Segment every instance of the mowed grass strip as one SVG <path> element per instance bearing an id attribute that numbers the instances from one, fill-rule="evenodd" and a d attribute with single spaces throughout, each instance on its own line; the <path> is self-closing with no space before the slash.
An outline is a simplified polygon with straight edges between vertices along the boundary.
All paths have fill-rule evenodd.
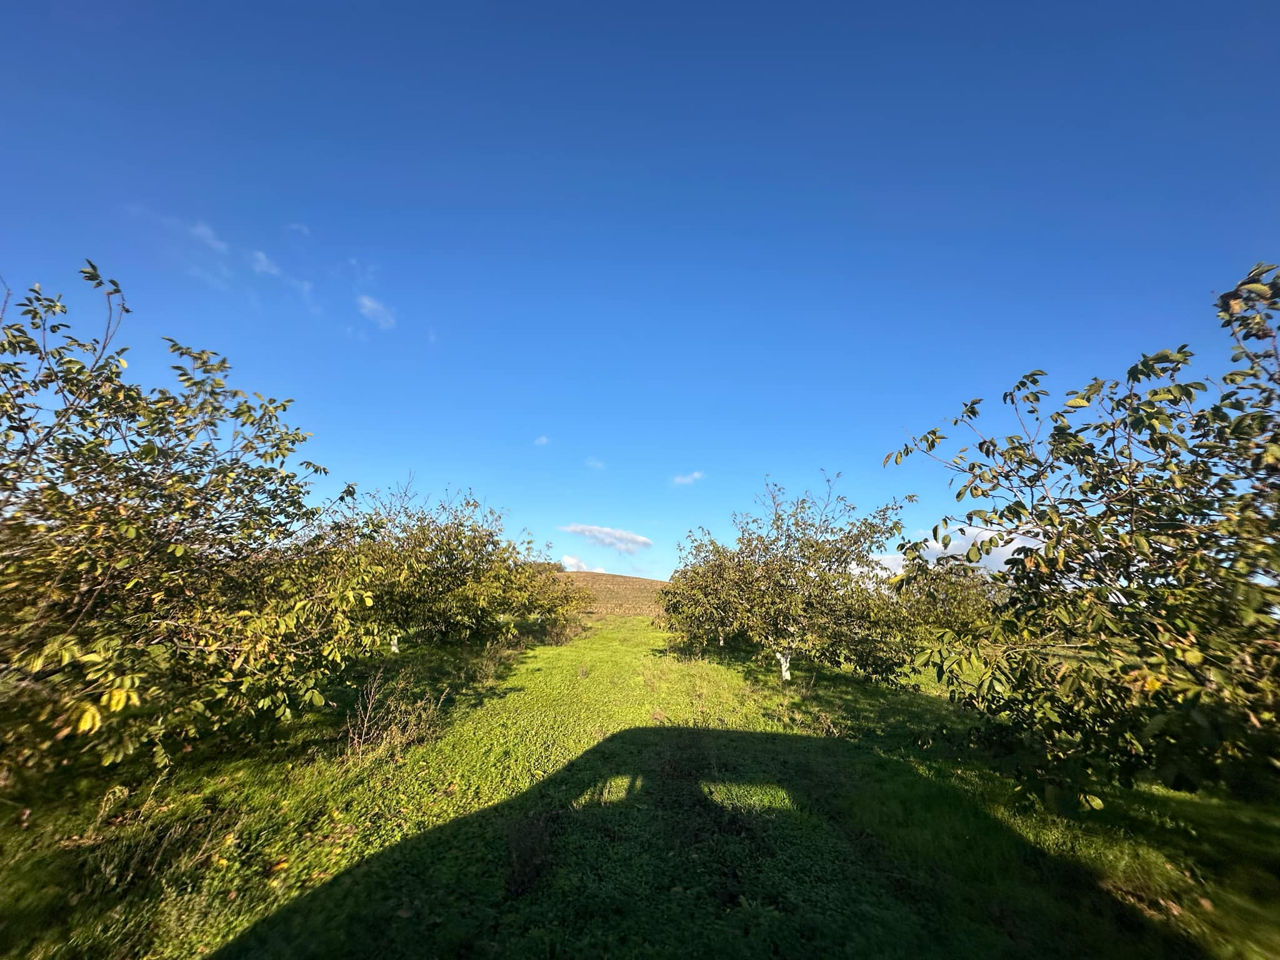
<path id="1" fill-rule="evenodd" d="M 137 828 L 96 810 L 51 848 L 49 834 L 4 866 L 33 915 L 12 955 L 299 957 L 501 956 L 1260 957 L 1280 955 L 1276 907 L 1277 811 L 1151 791 L 1109 798 L 1103 814 L 1078 823 L 1017 807 L 1010 787 L 977 755 L 921 746 L 951 708 L 933 696 L 868 686 L 841 672 L 800 670 L 790 688 L 751 664 L 680 659 L 645 617 L 607 620 L 566 646 L 536 648 L 432 742 L 358 763 L 322 757 L 286 766 L 241 757 L 212 777 L 177 777 L 162 784 L 150 818 L 150 857 L 126 877 L 127 844 L 112 845 L 111 834 Z M 121 883 L 95 902 L 71 901 L 79 877 L 54 870 L 59 862 L 117 870 Z M 180 859 L 165 851 L 164 837 L 181 824 L 192 833 Z"/>

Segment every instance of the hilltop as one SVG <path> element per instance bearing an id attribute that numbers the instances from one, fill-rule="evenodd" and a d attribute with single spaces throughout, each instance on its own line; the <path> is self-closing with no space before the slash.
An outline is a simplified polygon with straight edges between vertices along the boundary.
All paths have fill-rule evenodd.
<path id="1" fill-rule="evenodd" d="M 656 617 L 662 610 L 656 593 L 668 581 L 594 572 L 569 572 L 562 575 L 592 593 L 594 600 L 587 612 L 590 617 L 601 617 L 615 615 Z"/>

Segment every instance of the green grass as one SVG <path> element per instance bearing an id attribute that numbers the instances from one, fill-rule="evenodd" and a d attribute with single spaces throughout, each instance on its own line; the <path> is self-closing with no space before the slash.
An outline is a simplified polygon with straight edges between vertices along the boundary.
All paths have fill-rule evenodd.
<path id="1" fill-rule="evenodd" d="M 868 686 L 840 672 L 799 670 L 789 689 L 752 664 L 685 660 L 668 652 L 663 636 L 638 617 L 605 621 L 568 645 L 530 649 L 492 685 L 460 701 L 435 739 L 352 761 L 318 747 L 201 760 L 155 787 L 102 797 L 107 782 L 81 784 L 80 799 L 34 809 L 23 828 L 17 816 L 1 832 L 0 946 L 14 956 L 317 957 L 481 956 L 1280 957 L 1280 810 L 1155 791 L 1108 797 L 1104 812 L 1075 822 L 1016 807 L 1011 786 L 987 770 L 981 757 L 921 744 L 951 709 L 935 696 Z"/>

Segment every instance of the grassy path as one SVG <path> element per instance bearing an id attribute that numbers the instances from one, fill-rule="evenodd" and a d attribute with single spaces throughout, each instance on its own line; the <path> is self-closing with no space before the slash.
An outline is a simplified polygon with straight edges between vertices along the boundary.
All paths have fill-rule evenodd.
<path id="1" fill-rule="evenodd" d="M 566 646 L 535 648 L 476 706 L 459 712 L 438 740 L 361 764 L 322 759 L 268 768 L 251 757 L 228 763 L 215 777 L 173 783 L 147 831 L 157 878 L 111 909 L 75 904 L 69 930 L 10 937 L 15 954 L 54 955 L 57 941 L 85 954 L 250 957 L 610 956 L 1134 957 L 1279 955 L 1275 914 L 1276 817 L 1270 813 L 1155 795 L 1084 825 L 1011 811 L 1009 787 L 970 759 L 916 745 L 948 707 L 925 695 L 870 688 L 833 672 L 801 676 L 789 692 L 747 666 L 675 659 L 644 618 L 612 619 Z M 1222 864 L 1178 839 L 1191 823 L 1215 826 Z M 20 900 L 33 909 L 49 891 L 32 881 Z"/>

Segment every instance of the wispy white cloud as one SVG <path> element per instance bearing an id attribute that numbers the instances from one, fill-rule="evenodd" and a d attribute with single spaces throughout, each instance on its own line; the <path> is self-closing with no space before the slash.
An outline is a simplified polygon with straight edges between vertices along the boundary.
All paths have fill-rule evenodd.
<path id="1" fill-rule="evenodd" d="M 348 257 L 345 272 L 349 274 L 355 287 L 368 287 L 376 284 L 379 268 L 375 265 L 364 262 L 354 257 Z"/>
<path id="2" fill-rule="evenodd" d="M 314 313 L 320 310 L 313 297 L 314 282 L 292 276 L 262 250 L 241 248 L 224 241 L 208 223 L 203 220 L 192 222 L 176 217 L 156 214 L 141 205 L 131 204 L 125 208 L 130 215 L 145 218 L 178 235 L 187 237 L 220 256 L 212 257 L 191 252 L 196 262 L 190 263 L 185 269 L 186 273 L 221 291 L 227 291 L 235 287 L 240 264 L 247 263 L 253 274 L 275 278 L 292 288 L 307 304 Z M 290 224 L 289 229 L 300 227 L 306 229 L 303 224 Z M 232 252 L 233 257 L 222 256 Z M 250 293 L 251 302 L 256 302 Z"/>
<path id="3" fill-rule="evenodd" d="M 362 294 L 356 296 L 356 303 L 360 312 L 364 317 L 377 325 L 380 329 L 387 330 L 393 328 L 396 323 L 396 317 L 394 311 L 378 300 L 368 295 Z"/>
<path id="4" fill-rule="evenodd" d="M 591 572 L 602 573 L 606 572 L 602 567 L 589 568 L 587 564 L 576 556 L 568 555 L 563 555 L 560 562 L 566 571 L 575 572 Z"/>
<path id="5" fill-rule="evenodd" d="M 312 281 L 295 277 L 288 274 L 264 252 L 259 250 L 253 250 L 250 255 L 250 264 L 255 274 L 277 278 L 286 284 L 299 294 L 304 301 L 309 305 L 313 312 L 317 312 L 318 308 L 312 297 L 314 286 Z"/>
<path id="6" fill-rule="evenodd" d="M 695 471 L 684 475 L 678 475 L 673 478 L 673 482 L 678 485 L 690 485 L 703 478 L 704 474 L 700 471 Z"/>
<path id="7" fill-rule="evenodd" d="M 593 470 L 601 470 L 605 469 L 605 463 L 594 457 L 590 457 L 585 460 L 585 466 Z"/>
<path id="8" fill-rule="evenodd" d="M 189 227 L 190 235 L 218 253 L 226 253 L 229 248 L 228 244 L 219 238 L 208 224 L 203 221 L 199 221 Z"/>
<path id="9" fill-rule="evenodd" d="M 311 230 L 306 224 L 295 222 L 286 225 L 286 229 L 300 234 L 305 237 L 311 237 Z"/>
<path id="10" fill-rule="evenodd" d="M 251 256 L 251 264 L 254 272 L 261 275 L 280 276 L 282 271 L 279 266 L 273 261 L 262 251 L 257 250 L 253 250 Z"/>
<path id="11" fill-rule="evenodd" d="M 219 269 L 211 270 L 199 265 L 192 264 L 187 266 L 185 271 L 188 275 L 200 280 L 212 288 L 224 292 L 230 290 L 230 273 L 224 265 L 218 264 Z"/>
<path id="12" fill-rule="evenodd" d="M 652 547 L 654 543 L 648 538 L 630 531 L 598 526 L 573 523 L 559 528 L 563 531 L 584 537 L 590 541 L 626 554 L 635 554 L 641 549 Z"/>
<path id="13" fill-rule="evenodd" d="M 548 437 L 545 435 L 540 435 L 534 440 L 534 444 L 538 446 L 545 446 L 550 442 Z"/>

